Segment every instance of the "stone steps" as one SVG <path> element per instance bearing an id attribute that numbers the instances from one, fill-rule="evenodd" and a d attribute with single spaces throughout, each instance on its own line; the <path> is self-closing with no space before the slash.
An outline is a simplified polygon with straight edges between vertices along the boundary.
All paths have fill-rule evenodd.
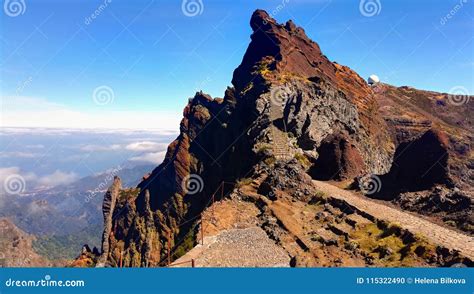
<path id="1" fill-rule="evenodd" d="M 289 159 L 293 157 L 292 150 L 290 147 L 290 143 L 288 139 L 287 134 L 279 129 L 272 123 L 271 128 L 271 133 L 273 150 L 273 154 L 277 160 L 285 160 Z M 270 108 L 269 115 L 271 122 L 273 122 L 282 118 L 283 118 L 283 109 L 279 106 L 271 103 Z"/>

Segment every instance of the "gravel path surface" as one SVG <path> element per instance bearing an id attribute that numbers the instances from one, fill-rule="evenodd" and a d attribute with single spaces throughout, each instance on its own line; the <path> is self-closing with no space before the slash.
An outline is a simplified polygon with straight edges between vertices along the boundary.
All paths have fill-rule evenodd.
<path id="1" fill-rule="evenodd" d="M 419 233 L 434 243 L 441 245 L 449 249 L 457 250 L 463 255 L 474 260 L 474 237 L 468 236 L 438 225 L 409 213 L 404 212 L 364 198 L 353 193 L 339 188 L 327 183 L 319 181 L 313 181 L 316 187 L 331 197 L 343 200 L 362 211 L 368 213 L 376 218 L 399 224 L 403 228 L 407 229 L 413 233 Z"/>
<path id="2" fill-rule="evenodd" d="M 174 263 L 179 264 L 194 257 L 196 267 L 289 267 L 290 259 L 286 252 L 280 247 L 276 245 L 274 241 L 270 239 L 262 229 L 258 227 L 226 230 L 215 236 L 205 238 L 204 246 L 198 245 L 187 254 L 179 259 Z M 190 263 L 185 263 L 180 266 L 190 266 Z"/>

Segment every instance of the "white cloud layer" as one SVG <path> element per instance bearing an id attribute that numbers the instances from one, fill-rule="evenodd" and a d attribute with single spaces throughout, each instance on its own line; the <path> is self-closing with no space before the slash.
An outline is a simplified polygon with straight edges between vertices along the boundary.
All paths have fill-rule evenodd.
<path id="1" fill-rule="evenodd" d="M 121 150 L 123 147 L 121 145 L 117 144 L 113 144 L 111 145 L 85 145 L 80 148 L 80 150 L 88 152 L 93 152 L 108 151 Z"/>
<path id="2" fill-rule="evenodd" d="M 153 152 L 145 153 L 141 155 L 130 158 L 129 160 L 135 162 L 148 162 L 156 164 L 160 164 L 163 160 L 166 154 L 166 151 L 161 151 L 159 152 Z"/>
<path id="3" fill-rule="evenodd" d="M 73 182 L 79 179 L 79 177 L 76 173 L 72 172 L 65 172 L 58 170 L 50 174 L 42 176 L 39 176 L 34 173 L 30 172 L 24 172 L 18 167 L 12 166 L 14 167 L 8 167 L 0 168 L 0 190 L 4 195 L 9 186 L 13 184 L 11 181 L 15 180 L 17 184 L 14 188 L 9 188 L 18 191 L 24 192 L 33 189 L 43 187 L 51 187 L 68 184 Z"/>
<path id="4" fill-rule="evenodd" d="M 91 129 L 104 128 L 115 129 L 119 128 L 130 129 L 155 129 L 178 130 L 181 114 L 178 112 L 167 112 L 125 111 L 111 110 L 112 105 L 104 105 L 102 106 L 94 105 L 97 109 L 93 108 L 87 112 L 83 111 L 74 110 L 66 106 L 40 98 L 17 96 L 2 96 L 2 114 L 1 123 L 2 127 L 32 127 L 55 128 L 76 128 Z"/>
<path id="5" fill-rule="evenodd" d="M 129 144 L 125 147 L 127 150 L 134 151 L 142 152 L 149 151 L 157 151 L 162 150 L 166 148 L 168 144 L 166 143 L 160 143 L 149 141 L 139 141 L 141 142 L 137 142 Z"/>
<path id="6" fill-rule="evenodd" d="M 12 157 L 21 158 L 34 158 L 38 156 L 38 154 L 33 153 L 29 152 L 13 151 L 11 152 L 0 152 L 0 158 L 8 158 Z"/>
<path id="7" fill-rule="evenodd" d="M 51 187 L 61 185 L 69 184 L 79 179 L 78 175 L 73 172 L 63 172 L 59 170 L 56 170 L 56 171 L 49 175 L 43 176 L 44 177 L 39 177 L 37 181 L 40 185 L 48 187 Z"/>

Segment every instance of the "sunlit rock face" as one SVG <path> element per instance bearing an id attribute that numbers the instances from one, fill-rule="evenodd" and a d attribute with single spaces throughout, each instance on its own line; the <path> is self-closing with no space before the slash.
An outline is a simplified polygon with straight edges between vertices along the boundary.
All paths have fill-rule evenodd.
<path id="1" fill-rule="evenodd" d="M 458 161 L 469 152 L 462 151 L 463 144 L 453 141 L 451 130 L 443 120 L 435 120 L 441 127 L 430 132 L 434 119 L 397 100 L 404 90 L 381 84 L 370 87 L 367 82 L 351 69 L 328 60 L 316 43 L 308 38 L 303 30 L 290 21 L 280 25 L 264 11 L 258 10 L 252 14 L 250 25 L 253 31 L 250 43 L 241 63 L 233 73 L 232 84 L 226 91 L 223 98 L 213 98 L 201 92 L 196 93 L 184 109 L 179 136 L 169 145 L 164 162 L 157 167 L 134 189 L 121 190 L 117 196 L 110 225 L 107 217 L 102 260 L 109 266 L 161 266 L 166 264 L 168 246 L 174 252 L 184 253 L 194 246 L 196 227 L 200 215 L 209 202 L 211 196 L 222 182 L 234 183 L 243 178 L 251 178 L 265 172 L 271 174 L 271 168 L 261 167 L 275 162 L 284 166 L 287 162 L 275 156 L 276 143 L 284 145 L 292 166 L 297 165 L 299 183 L 311 184 L 311 178 L 323 180 L 350 180 L 368 174 L 379 175 L 386 186 L 401 182 L 404 189 L 425 189 L 437 185 L 453 185 L 462 181 L 455 173 L 451 173 L 452 162 Z M 420 180 L 422 170 L 444 151 L 447 156 L 429 177 Z M 413 149 L 404 156 L 399 156 L 409 142 L 413 142 Z M 276 187 L 269 180 L 264 189 L 266 194 Z M 228 185 L 223 190 L 224 194 L 236 188 Z M 410 164 L 420 158 L 419 167 Z M 300 199 L 305 199 L 305 195 L 295 195 Z"/>

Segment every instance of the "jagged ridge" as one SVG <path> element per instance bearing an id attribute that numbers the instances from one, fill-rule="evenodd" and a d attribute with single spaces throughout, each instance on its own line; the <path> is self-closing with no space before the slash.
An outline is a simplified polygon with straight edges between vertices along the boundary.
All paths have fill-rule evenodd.
<path id="1" fill-rule="evenodd" d="M 164 266 L 169 243 L 173 253 L 189 250 L 193 246 L 199 216 L 209 201 L 210 197 L 222 181 L 234 183 L 241 178 L 254 176 L 258 165 L 291 160 L 294 156 L 313 178 L 344 180 L 367 174 L 388 174 L 389 181 L 394 155 L 405 142 L 421 138 L 419 133 L 399 139 L 404 127 L 383 115 L 379 110 L 380 93 L 376 92 L 366 84 L 362 78 L 349 68 L 330 61 L 323 55 L 318 45 L 307 37 L 302 28 L 297 27 L 290 21 L 283 25 L 276 23 L 265 11 L 257 10 L 252 16 L 250 24 L 253 30 L 252 39 L 241 64 L 234 72 L 232 82 L 235 87 L 227 89 L 223 98 L 213 98 L 201 92 L 196 94 L 185 107 L 178 138 L 169 145 L 164 161 L 134 189 L 120 191 L 113 213 L 110 234 L 104 234 L 105 249 L 110 245 L 110 250 L 103 250 L 102 258 L 111 266 Z M 431 130 L 431 126 L 423 131 L 433 135 L 427 145 L 440 147 L 441 152 L 449 150 L 449 145 L 443 138 L 443 130 Z M 182 184 L 191 175 L 199 175 L 205 185 L 195 193 L 188 193 Z M 423 190 L 437 184 L 452 184 L 455 180 L 446 172 L 424 183 Z M 289 157 L 280 156 L 283 149 L 273 146 L 285 141 L 286 136 Z M 226 186 L 225 192 L 232 191 L 234 187 Z M 282 114 L 277 116 L 271 115 L 276 111 Z M 423 164 L 431 164 L 429 157 Z"/>

